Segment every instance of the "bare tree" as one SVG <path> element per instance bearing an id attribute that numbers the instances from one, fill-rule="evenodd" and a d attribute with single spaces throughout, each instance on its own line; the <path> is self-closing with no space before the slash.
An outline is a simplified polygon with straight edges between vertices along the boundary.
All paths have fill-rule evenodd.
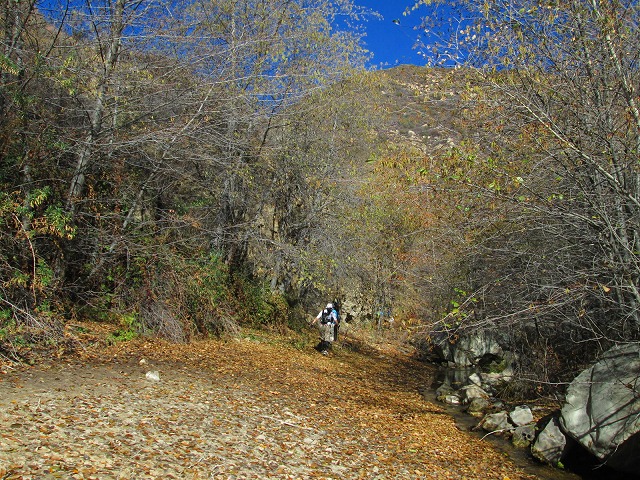
<path id="1" fill-rule="evenodd" d="M 419 2 L 432 10 L 446 5 L 459 13 L 449 30 L 455 35 L 425 51 L 435 64 L 443 57 L 472 68 L 477 84 L 491 95 L 473 108 L 491 105 L 491 118 L 485 123 L 498 133 L 491 141 L 468 150 L 479 157 L 468 163 L 467 185 L 501 207 L 500 216 L 484 217 L 488 228 L 475 228 L 473 258 L 468 261 L 470 286 L 475 301 L 465 303 L 468 313 L 481 311 L 481 316 L 457 315 L 460 324 L 479 327 L 513 324 L 542 342 L 548 342 L 557 355 L 579 350 L 582 359 L 618 341 L 637 341 L 640 335 L 638 239 L 640 193 L 636 166 L 640 127 L 637 103 L 640 11 L 634 2 L 598 2 L 587 0 L 560 4 L 540 2 Z"/>
<path id="2" fill-rule="evenodd" d="M 296 0 L 197 2 L 187 1 L 167 3 L 150 0 L 94 0 L 83 2 L 21 2 L 18 12 L 10 1 L 3 5 L 3 53 L 0 58 L 3 86 L 24 88 L 25 110 L 38 120 L 19 124 L 3 119 L 3 148 L 16 150 L 15 132 L 25 141 L 18 156 L 12 157 L 25 175 L 10 177 L 11 165 L 3 165 L 2 189 L 12 193 L 17 185 L 26 185 L 38 195 L 2 196 L 1 215 L 12 222 L 25 209 L 16 207 L 16 200 L 35 211 L 24 217 L 55 237 L 51 243 L 25 234 L 20 262 L 3 262 L 3 288 L 27 272 L 45 271 L 49 289 L 63 294 L 58 297 L 106 309 L 135 308 L 135 302 L 154 301 L 144 311 L 173 322 L 181 309 L 174 305 L 174 314 L 160 308 L 161 297 L 176 293 L 177 302 L 195 304 L 168 269 L 181 270 L 192 257 L 203 260 L 198 265 L 206 270 L 210 258 L 224 259 L 225 266 L 214 268 L 251 272 L 254 265 L 266 265 L 275 242 L 261 230 L 267 210 L 276 212 L 282 233 L 277 248 L 284 252 L 303 237 L 297 219 L 305 218 L 303 197 L 314 158 L 292 161 L 286 152 L 298 149 L 299 142 L 290 126 L 296 104 L 361 68 L 366 54 L 358 44 L 360 35 L 335 28 L 339 15 L 347 21 L 360 11 L 350 1 Z M 14 235 L 6 235 L 3 250 L 10 251 L 16 244 Z M 3 93 L 3 113 L 17 96 Z M 129 295 L 136 289 L 150 292 L 148 298 Z M 29 168 L 34 158 L 41 158 L 37 171 Z M 28 89 L 22 78 L 33 79 Z"/>

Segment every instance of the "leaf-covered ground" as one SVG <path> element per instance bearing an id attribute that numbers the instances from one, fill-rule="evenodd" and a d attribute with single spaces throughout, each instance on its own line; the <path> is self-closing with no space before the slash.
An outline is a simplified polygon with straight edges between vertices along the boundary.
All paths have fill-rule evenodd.
<path id="1" fill-rule="evenodd" d="M 182 345 L 140 339 L 101 349 L 87 349 L 80 355 L 25 369 L 4 369 L 0 377 L 0 478 L 176 479 L 309 479 L 313 478 L 338 479 L 520 479 L 533 478 L 522 473 L 502 454 L 488 444 L 456 428 L 453 419 L 419 395 L 430 374 L 429 368 L 391 351 L 358 352 L 338 347 L 330 357 L 320 355 L 310 347 L 300 348 L 255 337 L 224 341 L 205 341 Z M 154 369 L 160 372 L 160 381 L 147 380 L 145 373 Z"/>

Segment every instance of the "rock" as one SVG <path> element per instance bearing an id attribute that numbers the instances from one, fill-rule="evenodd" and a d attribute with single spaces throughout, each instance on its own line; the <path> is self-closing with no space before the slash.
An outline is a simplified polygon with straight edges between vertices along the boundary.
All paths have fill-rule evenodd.
<path id="1" fill-rule="evenodd" d="M 514 375 L 513 366 L 508 365 L 500 372 L 487 372 L 481 374 L 481 378 L 483 385 L 486 384 L 493 386 L 499 386 L 509 382 L 512 380 Z"/>
<path id="2" fill-rule="evenodd" d="M 515 447 L 520 448 L 524 448 L 529 447 L 531 443 L 535 440 L 535 433 L 536 433 L 534 424 L 527 425 L 519 426 L 514 429 L 512 439 L 512 443 Z"/>
<path id="3" fill-rule="evenodd" d="M 509 423 L 507 411 L 502 411 L 497 413 L 487 415 L 483 418 L 479 424 L 479 427 L 488 432 L 507 432 L 513 429 L 513 426 Z"/>
<path id="4" fill-rule="evenodd" d="M 464 404 L 469 404 L 474 398 L 480 398 L 489 399 L 489 395 L 483 389 L 476 385 L 472 384 L 473 385 L 468 385 L 460 389 L 461 395 L 462 400 Z"/>
<path id="5" fill-rule="evenodd" d="M 435 335 L 430 347 L 430 352 L 433 359 L 448 364 L 451 368 L 460 367 L 476 366 L 483 364 L 488 364 L 494 361 L 500 362 L 503 357 L 504 352 L 497 339 L 498 333 L 486 330 L 461 335 L 453 345 L 450 341 L 450 339 L 446 334 Z"/>
<path id="6" fill-rule="evenodd" d="M 160 380 L 160 376 L 159 371 L 148 371 L 146 374 L 146 379 L 152 381 L 158 381 Z"/>
<path id="7" fill-rule="evenodd" d="M 444 402 L 446 397 L 451 395 L 455 395 L 456 393 L 455 389 L 448 384 L 442 384 L 441 386 L 437 388 L 435 392 L 436 400 L 443 402 Z"/>
<path id="8" fill-rule="evenodd" d="M 561 413 L 560 424 L 566 433 L 578 442 L 600 460 L 606 460 L 608 466 L 627 472 L 640 472 L 640 381 L 640 344 L 630 344 L 612 348 L 604 354 L 599 361 L 576 377 L 569 386 Z"/>
<path id="9" fill-rule="evenodd" d="M 446 395 L 444 398 L 444 403 L 445 403 L 452 405 L 460 405 L 461 401 L 460 399 L 457 395 L 451 394 L 453 395 Z"/>
<path id="10" fill-rule="evenodd" d="M 539 460 L 550 465 L 556 466 L 563 456 L 565 452 L 567 444 L 567 439 L 560 429 L 556 417 L 551 417 L 537 437 L 531 449 L 532 455 Z"/>
<path id="11" fill-rule="evenodd" d="M 522 426 L 530 424 L 534 422 L 534 418 L 532 412 L 528 406 L 517 406 L 513 411 L 509 413 L 509 417 L 512 423 L 517 426 Z"/>
<path id="12" fill-rule="evenodd" d="M 476 373 L 471 374 L 468 379 L 471 384 L 474 384 L 479 387 L 482 387 L 482 381 L 481 376 Z"/>
<path id="13" fill-rule="evenodd" d="M 491 402 L 487 399 L 478 397 L 471 400 L 466 410 L 470 415 L 475 416 L 482 416 L 491 406 Z"/>
<path id="14" fill-rule="evenodd" d="M 485 331 L 481 331 L 473 334 L 463 336 L 453 345 L 449 344 L 448 360 L 452 361 L 459 366 L 466 366 L 479 365 L 484 359 L 491 358 L 501 358 L 504 354 L 503 350 L 495 337 L 491 332 Z"/>

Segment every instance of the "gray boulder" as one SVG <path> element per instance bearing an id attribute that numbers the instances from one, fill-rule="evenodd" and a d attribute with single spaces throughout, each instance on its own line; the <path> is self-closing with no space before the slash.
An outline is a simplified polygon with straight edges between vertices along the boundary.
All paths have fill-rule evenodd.
<path id="1" fill-rule="evenodd" d="M 512 443 L 515 447 L 520 448 L 524 448 L 529 447 L 531 443 L 535 440 L 535 433 L 536 433 L 534 424 L 528 424 L 530 425 L 519 426 L 515 428 L 513 434 L 512 439 Z"/>
<path id="2" fill-rule="evenodd" d="M 488 432 L 495 433 L 506 433 L 511 431 L 514 427 L 510 424 L 508 419 L 508 415 L 506 411 L 502 411 L 497 413 L 486 415 L 480 422 L 478 426 L 484 430 Z"/>
<path id="3" fill-rule="evenodd" d="M 458 405 L 462 404 L 460 399 L 457 395 L 453 394 L 451 395 L 447 395 L 443 398 L 443 402 L 450 405 Z"/>
<path id="4" fill-rule="evenodd" d="M 491 408 L 491 404 L 489 400 L 485 398 L 478 397 L 472 399 L 469 403 L 466 409 L 467 413 L 473 416 L 478 417 L 482 416 L 485 412 Z"/>
<path id="5" fill-rule="evenodd" d="M 463 367 L 480 366 L 485 367 L 489 366 L 491 371 L 501 371 L 508 362 L 504 362 L 505 356 L 512 358 L 513 354 L 504 350 L 501 344 L 506 344 L 505 335 L 494 330 L 485 330 L 462 334 L 453 345 L 448 336 L 435 334 L 430 346 L 432 358 L 446 363 L 451 367 Z M 493 369 L 492 365 L 498 367 Z"/>
<path id="6" fill-rule="evenodd" d="M 461 405 L 461 399 L 459 395 L 456 391 L 451 385 L 445 383 L 438 387 L 435 392 L 436 400 L 450 405 Z"/>
<path id="7" fill-rule="evenodd" d="M 474 384 L 473 384 L 462 387 L 460 390 L 463 403 L 467 404 L 471 402 L 473 399 L 478 398 L 489 399 L 489 396 L 486 391 Z"/>
<path id="8" fill-rule="evenodd" d="M 454 362 L 457 366 L 466 366 L 479 365 L 484 358 L 493 357 L 503 358 L 504 352 L 495 335 L 487 331 L 480 331 L 470 335 L 463 336 L 453 345 L 450 344 L 447 359 Z"/>
<path id="9" fill-rule="evenodd" d="M 640 344 L 630 344 L 613 348 L 606 352 L 598 362 L 575 378 L 568 388 L 565 402 L 562 408 L 560 423 L 564 431 L 600 460 L 606 460 L 608 466 L 629 472 L 640 472 Z"/>
<path id="10" fill-rule="evenodd" d="M 505 385 L 503 384 L 508 383 L 513 379 L 514 373 L 513 364 L 516 360 L 514 355 L 509 352 L 505 352 L 504 357 L 502 360 L 503 364 L 501 370 L 499 365 L 495 365 L 494 371 L 481 373 L 481 379 L 483 384 L 488 384 L 494 386 Z"/>
<path id="11" fill-rule="evenodd" d="M 468 381 L 471 383 L 469 384 L 473 384 L 479 387 L 482 387 L 482 380 L 479 374 L 474 372 L 474 373 L 469 376 Z"/>
<path id="12" fill-rule="evenodd" d="M 534 457 L 545 463 L 556 466 L 564 455 L 567 447 L 567 439 L 560 429 L 556 418 L 552 417 L 546 424 L 537 437 L 535 442 L 531 448 L 531 452 Z"/>
<path id="13" fill-rule="evenodd" d="M 534 418 L 532 412 L 528 406 L 519 406 L 509 413 L 509 417 L 512 423 L 517 426 L 522 426 L 530 424 L 534 422 Z"/>
<path id="14" fill-rule="evenodd" d="M 456 395 L 456 392 L 454 388 L 450 385 L 445 383 L 438 387 L 435 392 L 436 398 L 439 401 L 444 402 L 446 397 L 452 395 Z"/>

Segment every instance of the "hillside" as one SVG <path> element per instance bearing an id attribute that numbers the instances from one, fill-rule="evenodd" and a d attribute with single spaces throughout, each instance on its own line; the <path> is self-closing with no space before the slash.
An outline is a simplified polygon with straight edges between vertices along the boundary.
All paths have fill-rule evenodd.
<path id="1" fill-rule="evenodd" d="M 466 79 L 464 72 L 406 65 L 374 73 L 380 81 L 381 94 L 379 107 L 387 109 L 386 125 L 381 129 L 392 141 L 399 143 L 408 143 L 421 149 L 426 153 L 449 148 L 460 143 L 462 139 L 460 128 L 460 94 L 465 88 Z"/>

